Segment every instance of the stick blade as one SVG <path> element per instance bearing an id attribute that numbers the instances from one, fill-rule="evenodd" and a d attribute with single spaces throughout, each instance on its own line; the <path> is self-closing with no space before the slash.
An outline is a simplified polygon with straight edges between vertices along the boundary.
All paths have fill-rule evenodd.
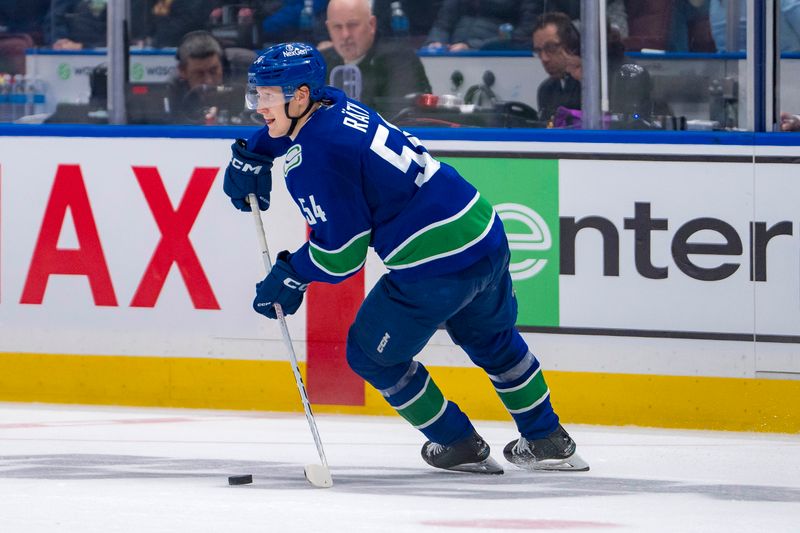
<path id="1" fill-rule="evenodd" d="M 320 488 L 328 488 L 332 487 L 333 483 L 332 477 L 328 468 L 319 464 L 309 464 L 304 466 L 304 473 L 307 480 L 314 486 Z"/>

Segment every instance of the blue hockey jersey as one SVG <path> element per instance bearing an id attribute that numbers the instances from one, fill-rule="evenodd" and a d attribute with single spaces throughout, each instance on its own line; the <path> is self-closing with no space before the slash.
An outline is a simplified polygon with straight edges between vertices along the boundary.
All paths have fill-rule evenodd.
<path id="1" fill-rule="evenodd" d="M 336 283 L 357 272 L 363 265 L 370 245 L 397 279 L 417 279 L 456 272 L 495 251 L 505 239 L 502 224 L 490 203 L 452 167 L 433 158 L 415 137 L 398 129 L 372 110 L 329 86 L 325 91 L 324 104 L 312 114 L 293 141 L 288 137 L 272 140 L 264 127 L 248 143 L 249 149 L 275 156 L 285 153 L 283 168 L 276 170 L 284 176 L 288 190 L 311 228 L 308 242 L 292 254 L 290 263 L 304 279 Z"/>

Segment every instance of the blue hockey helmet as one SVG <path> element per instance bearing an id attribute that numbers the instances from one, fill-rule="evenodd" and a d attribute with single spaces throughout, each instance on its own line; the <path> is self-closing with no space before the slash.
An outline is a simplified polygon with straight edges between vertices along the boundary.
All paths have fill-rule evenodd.
<path id="1" fill-rule="evenodd" d="M 308 85 L 311 95 L 311 100 L 315 101 L 320 98 L 326 79 L 326 64 L 322 56 L 316 48 L 304 43 L 283 43 L 269 48 L 254 61 L 248 72 L 248 86 L 246 98 L 247 108 L 257 110 L 259 97 L 255 87 L 281 87 L 284 96 L 287 101 L 292 98 L 296 89 L 303 85 Z"/>

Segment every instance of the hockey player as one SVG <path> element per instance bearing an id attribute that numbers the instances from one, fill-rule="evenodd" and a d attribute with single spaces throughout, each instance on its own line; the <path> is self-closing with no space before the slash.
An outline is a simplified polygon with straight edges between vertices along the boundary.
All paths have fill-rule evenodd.
<path id="1" fill-rule="evenodd" d="M 239 140 L 232 145 L 233 158 L 225 173 L 224 189 L 237 208 L 248 211 L 247 194 L 256 193 L 261 211 L 269 208 L 272 158 L 285 154 L 283 168 L 277 169 L 311 229 L 308 241 L 292 253 L 281 251 L 271 272 L 256 287 L 254 310 L 270 318 L 277 318 L 273 304 L 280 304 L 287 316 L 298 310 L 309 282 L 338 283 L 362 268 L 370 245 L 389 269 L 367 295 L 349 331 L 346 354 L 350 367 L 380 392 L 391 406 L 427 438 L 420 453 L 427 463 L 438 468 L 496 474 L 504 471 L 490 456 L 490 448 L 457 405 L 447 400 L 416 356 L 441 324 L 475 364 L 484 369 L 521 434 L 504 448 L 505 459 L 522 468 L 534 470 L 588 470 L 588 466 L 575 452 L 576 446 L 555 415 L 540 365 L 515 327 L 517 306 L 508 269 L 510 254 L 503 226 L 492 206 L 454 168 L 433 158 L 417 139 L 393 126 L 372 110 L 325 83 L 326 66 L 318 50 L 304 43 L 274 45 L 257 58 L 249 70 L 248 105 L 262 115 L 267 125 L 247 141 Z"/>

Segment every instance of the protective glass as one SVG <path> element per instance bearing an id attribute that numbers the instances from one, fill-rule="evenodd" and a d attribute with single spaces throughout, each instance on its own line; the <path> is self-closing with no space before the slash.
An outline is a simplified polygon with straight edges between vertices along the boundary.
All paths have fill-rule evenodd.
<path id="1" fill-rule="evenodd" d="M 562 43 L 554 42 L 546 42 L 542 47 L 534 47 L 533 51 L 536 56 L 541 55 L 543 52 L 549 55 L 553 55 L 560 51 L 562 47 Z"/>
<path id="2" fill-rule="evenodd" d="M 248 81 L 247 90 L 245 96 L 245 105 L 248 110 L 256 110 L 260 108 L 268 108 L 283 104 L 289 101 L 293 96 L 293 92 L 286 94 L 287 88 L 256 86 L 254 77 L 251 76 Z"/>

